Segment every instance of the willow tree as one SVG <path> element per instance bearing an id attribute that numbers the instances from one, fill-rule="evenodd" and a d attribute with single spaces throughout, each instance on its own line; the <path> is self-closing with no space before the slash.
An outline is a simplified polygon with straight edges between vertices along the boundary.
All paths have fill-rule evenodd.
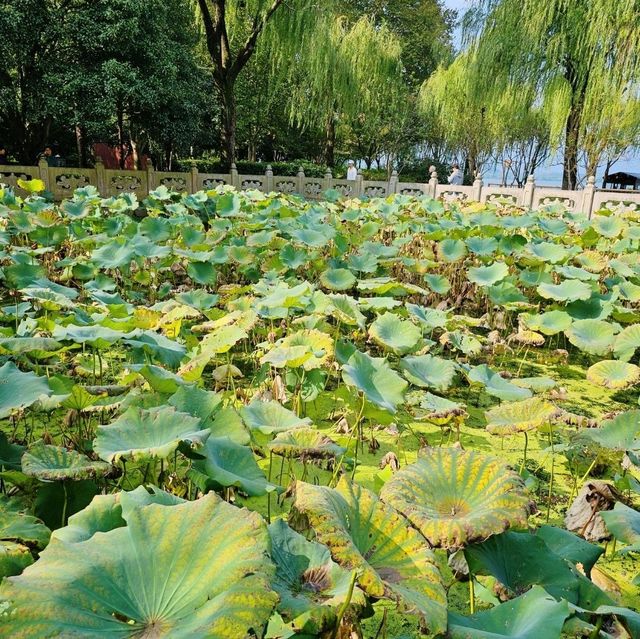
<path id="1" fill-rule="evenodd" d="M 397 37 L 384 25 L 377 25 L 369 17 L 362 17 L 353 23 L 341 16 L 325 15 L 323 22 L 318 24 L 315 33 L 308 32 L 300 43 L 299 54 L 289 76 L 291 89 L 290 110 L 292 121 L 299 125 L 322 125 L 326 131 L 325 159 L 326 165 L 333 166 L 335 162 L 336 127 L 339 122 L 369 114 L 370 117 L 397 101 L 402 89 L 401 47 Z"/>
<path id="2" fill-rule="evenodd" d="M 236 109 L 236 86 L 238 78 L 254 55 L 258 46 L 263 46 L 281 54 L 286 51 L 291 62 L 299 48 L 299 43 L 315 33 L 320 33 L 317 28 L 325 13 L 332 10 L 332 2 L 315 2 L 310 0 L 234 0 L 198 0 L 198 7 L 203 26 L 207 49 L 212 65 L 213 81 L 220 101 L 221 115 L 221 139 L 222 161 L 228 165 L 235 161 L 237 116 Z"/>
<path id="3" fill-rule="evenodd" d="M 466 17 L 466 39 L 475 55 L 474 75 L 478 84 L 487 88 L 503 78 L 516 88 L 534 89 L 537 100 L 545 100 L 554 145 L 564 147 L 563 170 L 563 188 L 575 188 L 577 181 L 580 141 L 584 128 L 585 109 L 595 92 L 601 90 L 605 78 L 616 94 L 623 87 L 633 94 L 640 81 L 640 3 L 636 0 L 621 1 L 609 0 L 478 0 Z"/>

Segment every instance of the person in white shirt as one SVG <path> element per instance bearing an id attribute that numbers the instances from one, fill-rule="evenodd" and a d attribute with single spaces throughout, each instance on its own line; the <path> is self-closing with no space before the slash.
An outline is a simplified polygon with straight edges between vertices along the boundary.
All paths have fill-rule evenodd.
<path id="1" fill-rule="evenodd" d="M 452 164 L 452 171 L 448 178 L 448 183 L 452 185 L 463 185 L 463 174 L 459 167 L 457 163 Z"/>
<path id="2" fill-rule="evenodd" d="M 358 173 L 353 160 L 349 160 L 348 163 L 347 176 L 347 180 L 354 181 L 358 178 L 357 177 Z"/>

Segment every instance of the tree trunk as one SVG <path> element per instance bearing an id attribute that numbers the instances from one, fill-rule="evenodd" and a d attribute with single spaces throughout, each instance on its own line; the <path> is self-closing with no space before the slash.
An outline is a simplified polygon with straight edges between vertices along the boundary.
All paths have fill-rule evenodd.
<path id="1" fill-rule="evenodd" d="M 234 80 L 227 80 L 223 86 L 219 87 L 219 91 L 221 102 L 221 159 L 224 166 L 228 169 L 236 160 L 236 138 L 237 120 L 236 101 L 234 89 Z"/>
<path id="2" fill-rule="evenodd" d="M 328 119 L 326 124 L 325 135 L 325 151 L 324 156 L 325 164 L 329 167 L 334 167 L 335 163 L 335 153 L 336 131 L 334 114 L 332 113 Z"/>
<path id="3" fill-rule="evenodd" d="M 566 127 L 565 147 L 563 161 L 563 175 L 562 188 L 565 190 L 574 190 L 577 184 L 578 164 L 578 154 L 579 130 L 581 122 L 582 108 L 580 102 L 572 104 L 567 120 Z"/>
<path id="4" fill-rule="evenodd" d="M 76 140 L 76 144 L 78 156 L 79 167 L 82 168 L 86 166 L 87 162 L 86 144 L 85 143 L 84 132 L 80 124 L 76 124 L 75 128 Z"/>

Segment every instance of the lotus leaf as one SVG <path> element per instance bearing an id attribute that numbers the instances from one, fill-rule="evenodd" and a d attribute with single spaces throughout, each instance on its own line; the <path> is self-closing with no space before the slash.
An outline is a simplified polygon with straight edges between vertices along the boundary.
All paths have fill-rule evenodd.
<path id="1" fill-rule="evenodd" d="M 569 314 L 563 311 L 556 310 L 545 312 L 539 315 L 527 315 L 523 318 L 526 324 L 530 329 L 541 332 L 546 335 L 553 335 L 565 331 L 570 328 L 573 320 Z"/>
<path id="2" fill-rule="evenodd" d="M 622 234 L 627 227 L 624 221 L 618 217 L 614 216 L 608 216 L 596 215 L 591 221 L 592 226 L 596 231 L 599 234 L 607 238 L 615 238 Z"/>
<path id="3" fill-rule="evenodd" d="M 333 341 L 329 335 L 319 330 L 313 329 L 306 329 L 308 330 L 298 331 L 283 338 L 276 343 L 276 348 L 283 349 L 286 351 L 300 352 L 301 364 L 305 370 L 309 371 L 324 366 L 333 355 Z M 273 356 L 269 359 L 264 360 L 270 362 L 274 365 Z M 288 366 L 294 366 L 294 363 L 289 363 Z M 272 350 L 268 355 L 274 352 Z"/>
<path id="4" fill-rule="evenodd" d="M 456 262 L 464 258 L 467 253 L 466 245 L 461 240 L 447 239 L 440 242 L 437 248 L 438 257 L 440 261 L 447 262 Z"/>
<path id="5" fill-rule="evenodd" d="M 617 335 L 613 344 L 613 349 L 616 357 L 624 361 L 628 361 L 634 356 L 635 352 L 640 346 L 640 324 L 634 324 L 625 328 Z"/>
<path id="6" fill-rule="evenodd" d="M 610 533 L 618 540 L 626 544 L 621 550 L 621 552 L 640 552 L 640 512 L 628 506 L 621 502 L 617 502 L 612 510 L 602 511 L 600 515 L 604 521 Z"/>
<path id="7" fill-rule="evenodd" d="M 179 412 L 188 414 L 199 419 L 204 426 L 221 407 L 222 399 L 221 395 L 214 392 L 204 390 L 194 386 L 185 386 L 180 387 L 168 400 L 168 404 L 172 406 Z"/>
<path id="8" fill-rule="evenodd" d="M 320 281 L 324 287 L 331 290 L 342 291 L 350 289 L 355 285 L 357 279 L 349 269 L 342 268 L 325 270 L 320 276 Z"/>
<path id="9" fill-rule="evenodd" d="M 506 401 L 516 401 L 531 398 L 532 394 L 527 388 L 522 388 L 508 380 L 504 379 L 500 374 L 492 370 L 485 364 L 470 368 L 468 375 L 470 381 L 479 383 L 484 385 L 487 393 L 500 399 Z"/>
<path id="10" fill-rule="evenodd" d="M 494 254 L 498 247 L 498 241 L 493 237 L 482 237 L 478 236 L 476 237 L 472 237 L 466 240 L 466 245 L 471 252 L 481 256 L 488 256 Z"/>
<path id="11" fill-rule="evenodd" d="M 443 328 L 447 325 L 448 315 L 445 311 L 434 309 L 425 308 L 414 304 L 407 303 L 406 308 L 412 316 L 418 320 L 418 322 L 428 330 L 432 330 L 436 328 Z"/>
<path id="12" fill-rule="evenodd" d="M 546 377 L 532 377 L 528 378 L 515 378 L 512 383 L 520 387 L 529 389 L 535 392 L 544 392 L 554 388 L 557 384 L 556 380 Z"/>
<path id="13" fill-rule="evenodd" d="M 32 372 L 24 373 L 18 369 L 13 362 L 9 361 L 0 367 L 0 419 L 9 416 L 13 411 L 31 406 L 42 396 L 50 396 L 52 392 L 45 378 L 39 377 Z"/>
<path id="14" fill-rule="evenodd" d="M 556 412 L 556 408 L 550 403 L 539 398 L 530 398 L 521 401 L 504 403 L 486 412 L 487 429 L 491 434 L 506 435 L 521 432 L 525 432 L 548 424 Z"/>
<path id="15" fill-rule="evenodd" d="M 579 437 L 590 439 L 605 448 L 622 451 L 640 449 L 640 410 L 634 410 L 621 413 L 612 419 L 603 421 L 600 428 L 593 428 L 582 430 Z"/>
<path id="16" fill-rule="evenodd" d="M 592 287 L 588 284 L 578 280 L 565 280 L 559 284 L 543 283 L 537 286 L 537 290 L 540 296 L 546 299 L 551 299 L 566 302 L 572 302 L 578 300 L 586 300 L 590 298 L 592 293 Z"/>
<path id="17" fill-rule="evenodd" d="M 184 378 L 161 367 L 153 365 L 141 364 L 130 366 L 132 371 L 139 373 L 148 383 L 151 388 L 156 391 L 170 394 L 174 393 L 187 382 Z"/>
<path id="18" fill-rule="evenodd" d="M 4 495 L 0 495 L 0 540 L 7 541 L 7 540 L 16 541 L 35 548 L 44 548 L 49 541 L 50 533 L 49 529 L 38 519 L 30 515 L 26 514 L 25 509 L 20 507 L 16 500 L 10 499 Z"/>
<path id="19" fill-rule="evenodd" d="M 2 431 L 0 431 L 0 470 L 21 470 L 21 458 L 26 448 L 20 445 L 11 443 L 8 439 L 7 435 Z"/>
<path id="20" fill-rule="evenodd" d="M 333 629 L 337 621 L 337 610 L 347 601 L 351 578 L 350 573 L 333 561 L 328 548 L 316 542 L 310 541 L 290 528 L 284 520 L 278 520 L 269 526 L 272 547 L 271 555 L 276 565 L 276 574 L 272 585 L 280 597 L 278 611 L 288 620 L 292 629 L 299 633 L 307 633 L 315 635 Z M 356 587 L 353 591 L 349 604 L 356 609 L 364 607 L 366 602 L 363 591 Z"/>
<path id="21" fill-rule="evenodd" d="M 409 320 L 402 320 L 397 315 L 387 312 L 376 319 L 369 327 L 369 335 L 373 341 L 379 344 L 397 354 L 401 355 L 410 352 L 415 351 L 419 344 L 421 336 L 421 332 L 419 328 Z"/>
<path id="22" fill-rule="evenodd" d="M 391 507 L 384 504 L 370 491 L 350 482 L 343 477 L 335 489 L 296 482 L 294 504 L 295 511 L 304 518 L 315 532 L 318 541 L 327 545 L 334 560 L 345 569 L 358 571 L 357 583 L 369 595 L 375 598 L 387 597 L 397 601 L 403 611 L 420 615 L 430 630 L 436 634 L 446 629 L 446 597 L 434 556 L 428 545 Z"/>
<path id="23" fill-rule="evenodd" d="M 534 255 L 544 262 L 548 262 L 554 264 L 564 261 L 569 255 L 569 251 L 564 246 L 550 242 L 539 242 L 529 245 L 528 250 Z"/>
<path id="24" fill-rule="evenodd" d="M 132 406 L 116 420 L 110 424 L 98 427 L 97 435 L 94 441 L 94 450 L 103 459 L 112 463 L 122 458 L 131 460 L 166 459 L 175 451 L 182 442 L 196 446 L 203 443 L 211 433 L 208 429 L 202 430 L 199 419 L 177 411 L 172 407 L 167 406 L 146 410 Z"/>
<path id="25" fill-rule="evenodd" d="M 510 527 L 526 528 L 530 507 L 530 502 L 520 478 L 498 459 L 472 451 L 464 451 L 456 449 L 432 449 L 415 463 L 401 469 L 384 486 L 381 492 L 381 499 L 406 516 L 434 547 L 458 548 L 500 532 Z"/>
<path id="26" fill-rule="evenodd" d="M 346 364 L 342 368 L 342 373 L 345 383 L 358 389 L 371 402 L 392 413 L 396 413 L 397 407 L 404 399 L 404 392 L 408 385 L 400 376 L 391 369 L 384 358 L 374 358 L 367 354 L 356 350 L 351 356 Z"/>
<path id="27" fill-rule="evenodd" d="M 565 333 L 572 344 L 585 352 L 595 355 L 603 355 L 610 351 L 613 343 L 616 331 L 616 327 L 606 321 L 594 319 L 576 320 Z"/>
<path id="28" fill-rule="evenodd" d="M 542 586 L 549 595 L 592 611 L 601 605 L 610 605 L 612 601 L 609 596 L 578 571 L 571 562 L 553 552 L 541 536 L 509 531 L 464 549 L 471 574 L 488 574 L 493 576 L 512 592 L 521 592 L 534 585 Z M 518 558 L 517 562 L 513 560 L 514 556 Z"/>
<path id="29" fill-rule="evenodd" d="M 553 526 L 545 525 L 538 528 L 535 532 L 536 536 L 542 538 L 548 547 L 552 552 L 575 565 L 581 564 L 588 576 L 591 570 L 599 558 L 604 552 L 604 548 L 586 541 L 581 537 L 567 530 Z"/>
<path id="30" fill-rule="evenodd" d="M 607 388 L 617 390 L 626 388 L 640 381 L 640 367 L 629 363 L 617 360 L 603 360 L 591 366 L 587 371 L 587 380 L 597 385 Z"/>
<path id="31" fill-rule="evenodd" d="M 449 613 L 449 636 L 453 639 L 556 639 L 561 636 L 564 623 L 570 613 L 569 605 L 565 601 L 559 602 L 545 592 L 543 588 L 534 586 L 531 590 L 516 598 L 490 609 L 468 617 L 455 613 Z"/>
<path id="32" fill-rule="evenodd" d="M 250 496 L 260 496 L 276 490 L 276 486 L 268 482 L 264 474 L 258 465 L 250 448 L 235 443 L 227 437 L 210 437 L 203 446 L 187 454 L 194 459 L 188 475 L 197 487 L 204 492 L 211 490 L 219 490 L 229 487 L 236 487 Z"/>
<path id="33" fill-rule="evenodd" d="M 442 391 L 447 389 L 451 384 L 455 375 L 456 369 L 455 365 L 452 361 L 429 355 L 424 355 L 420 356 L 409 356 L 402 359 L 400 365 L 404 375 L 410 382 L 422 388 L 427 387 Z"/>
<path id="34" fill-rule="evenodd" d="M 172 506 L 153 504 L 133 509 L 124 516 L 127 525 L 93 536 L 80 544 L 57 539 L 38 562 L 18 577 L 9 578 L 0 589 L 0 597 L 5 603 L 5 613 L 0 619 L 0 635 L 16 637 L 70 635 L 123 637 L 150 636 L 180 638 L 223 637 L 227 639 L 244 639 L 253 632 L 260 634 L 278 598 L 268 586 L 274 572 L 268 557 L 269 540 L 266 527 L 259 515 L 227 505 L 212 494 L 195 501 Z M 206 557 L 207 561 L 197 561 L 197 557 Z"/>
<path id="35" fill-rule="evenodd" d="M 94 461 L 76 451 L 57 446 L 47 445 L 42 442 L 38 442 L 25 453 L 22 458 L 22 471 L 28 476 L 32 476 L 44 481 L 49 481 L 71 479 L 84 479 L 96 476 L 106 475 L 111 469 L 110 465 L 101 461 Z"/>
<path id="36" fill-rule="evenodd" d="M 587 270 L 594 273 L 599 273 L 607 267 L 607 261 L 606 257 L 597 251 L 587 250 L 582 253 L 575 258 L 580 265 Z"/>
<path id="37" fill-rule="evenodd" d="M 330 295 L 332 310 L 332 314 L 336 317 L 339 322 L 350 326 L 355 325 L 362 329 L 365 329 L 366 319 L 359 309 L 355 299 L 346 295 Z"/>
<path id="38" fill-rule="evenodd" d="M 438 294 L 442 295 L 446 295 L 451 288 L 451 283 L 446 277 L 441 275 L 428 274 L 424 276 L 424 280 L 432 291 Z"/>
<path id="39" fill-rule="evenodd" d="M 489 286 L 493 285 L 507 277 L 509 270 L 507 265 L 503 262 L 494 262 L 492 265 L 488 266 L 473 267 L 468 270 L 468 280 L 480 286 Z"/>
<path id="40" fill-rule="evenodd" d="M 265 435 L 270 435 L 294 429 L 307 427 L 311 424 L 311 420 L 307 418 L 300 418 L 294 413 L 275 401 L 271 401 L 253 400 L 249 405 L 242 408 L 240 412 L 243 420 L 250 429 L 257 431 Z"/>
<path id="41" fill-rule="evenodd" d="M 308 428 L 303 428 L 279 433 L 268 445 L 268 448 L 275 454 L 287 457 L 299 457 L 305 459 L 335 458 L 345 453 L 346 449 L 340 446 L 324 434 L 314 429 Z"/>

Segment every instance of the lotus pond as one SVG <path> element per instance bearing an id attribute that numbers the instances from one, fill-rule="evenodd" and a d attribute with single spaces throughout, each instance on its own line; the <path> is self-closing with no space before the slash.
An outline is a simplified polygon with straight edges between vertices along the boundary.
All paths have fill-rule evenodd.
<path id="1" fill-rule="evenodd" d="M 450 204 L 398 195 L 387 199 L 345 200 L 330 192 L 323 203 L 309 203 L 295 197 L 218 189 L 186 196 L 160 187 L 141 203 L 128 193 L 105 200 L 90 186 L 58 205 L 42 198 L 37 181 L 21 184 L 31 194 L 21 199 L 9 187 L 0 190 L 0 637 L 282 638 L 371 639 L 419 637 L 553 639 L 560 637 L 640 637 L 640 409 L 640 218 L 599 212 L 591 221 L 552 205 L 532 212 L 501 204 Z"/>

